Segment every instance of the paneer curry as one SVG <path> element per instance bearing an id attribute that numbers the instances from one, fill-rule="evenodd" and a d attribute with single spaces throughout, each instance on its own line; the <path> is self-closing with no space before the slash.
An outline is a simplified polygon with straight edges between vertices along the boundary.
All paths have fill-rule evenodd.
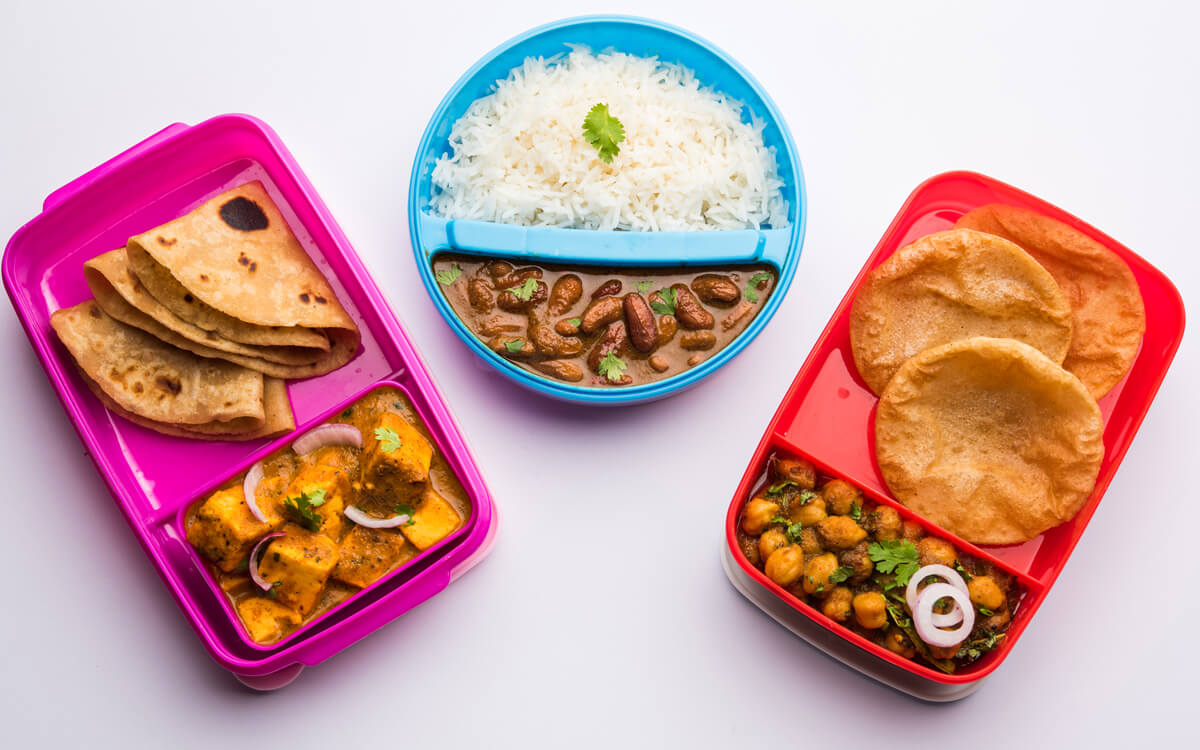
<path id="1" fill-rule="evenodd" d="M 845 480 L 820 476 L 810 461 L 777 453 L 770 458 L 767 480 L 742 507 L 736 537 L 744 557 L 787 593 L 804 601 L 824 615 L 903 658 L 921 661 L 949 674 L 976 661 L 1001 643 L 1024 593 L 1013 576 L 988 561 L 961 553 L 950 541 L 927 533 L 921 523 L 905 518 L 892 506 L 870 502 L 859 489 Z"/>
<path id="2" fill-rule="evenodd" d="M 405 395 L 394 387 L 381 387 L 371 392 L 320 427 L 310 431 L 190 507 L 185 519 L 187 540 L 207 562 L 210 573 L 229 598 L 252 642 L 262 645 L 273 644 L 449 536 L 463 525 L 472 512 L 465 492 Z"/>

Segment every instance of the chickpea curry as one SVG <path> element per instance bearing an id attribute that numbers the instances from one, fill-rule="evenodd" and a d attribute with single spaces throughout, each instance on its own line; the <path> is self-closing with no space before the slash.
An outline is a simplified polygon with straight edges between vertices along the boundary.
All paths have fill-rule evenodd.
<path id="1" fill-rule="evenodd" d="M 903 518 L 895 508 L 866 500 L 860 489 L 843 480 L 820 477 L 812 462 L 775 453 L 769 460 L 767 482 L 744 504 L 738 520 L 737 541 L 746 559 L 782 588 L 835 621 L 903 658 L 922 661 L 948 674 L 976 661 L 1001 643 L 1023 593 L 1014 577 L 986 561 L 962 554 L 947 540 L 928 535 L 919 523 Z"/>
<path id="2" fill-rule="evenodd" d="M 472 512 L 465 492 L 404 393 L 392 387 L 377 388 L 327 422 L 296 439 L 189 508 L 185 520 L 187 540 L 207 562 L 210 573 L 228 597 L 251 640 L 262 645 L 274 643 L 411 560 L 460 528 Z"/>
<path id="3" fill-rule="evenodd" d="M 533 373 L 566 382 L 595 387 L 629 386 L 663 380 L 700 364 L 734 340 L 756 316 L 778 281 L 775 271 L 768 265 L 728 267 L 720 269 L 568 267 L 546 264 L 516 266 L 508 261 L 444 253 L 433 260 L 434 275 L 451 307 L 471 331 L 493 351 Z"/>

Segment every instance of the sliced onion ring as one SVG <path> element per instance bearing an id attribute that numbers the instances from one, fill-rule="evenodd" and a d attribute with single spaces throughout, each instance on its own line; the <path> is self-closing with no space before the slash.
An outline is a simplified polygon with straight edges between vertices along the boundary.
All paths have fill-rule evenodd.
<path id="1" fill-rule="evenodd" d="M 255 518 L 262 522 L 266 523 L 267 519 L 265 515 L 258 506 L 256 500 L 256 491 L 259 484 L 264 476 L 263 463 L 258 461 L 248 470 L 244 480 L 243 489 L 244 497 L 248 507 Z"/>
<path id="2" fill-rule="evenodd" d="M 258 560 L 260 550 L 266 543 L 275 538 L 285 536 L 284 532 L 280 531 L 271 533 L 266 535 L 256 543 L 250 554 L 249 567 L 249 572 L 252 579 L 262 590 L 268 591 L 272 588 L 272 584 L 264 580 L 259 573 Z"/>
<path id="3" fill-rule="evenodd" d="M 955 646 L 963 642 L 970 635 L 975 623 L 975 614 L 968 595 L 947 583 L 933 583 L 923 589 L 918 596 L 916 606 L 913 610 L 913 621 L 919 637 L 931 646 L 943 648 Z M 963 612 L 963 620 L 954 630 L 941 630 L 933 624 L 933 608 L 937 601 L 944 597 L 949 597 L 957 603 Z"/>
<path id="4" fill-rule="evenodd" d="M 910 610 L 915 613 L 919 585 L 926 579 L 932 576 L 940 577 L 956 589 L 969 596 L 969 590 L 964 580 L 956 571 L 947 566 L 939 564 L 931 564 L 919 568 L 910 579 L 905 592 L 905 598 Z M 960 605 L 956 601 L 953 609 L 948 613 L 933 613 L 932 618 L 933 625 L 937 627 L 949 627 L 959 624 L 962 620 L 963 616 Z"/>
<path id="5" fill-rule="evenodd" d="M 322 425 L 311 430 L 295 440 L 292 447 L 297 454 L 302 456 L 326 446 L 337 446 L 342 445 L 362 448 L 363 438 L 360 430 L 352 425 L 338 423 Z"/>
<path id="6" fill-rule="evenodd" d="M 378 518 L 367 515 L 355 505 L 350 505 L 345 507 L 343 512 L 345 516 L 358 525 L 370 528 L 394 528 L 409 522 L 410 518 L 410 514 L 402 514 L 386 518 Z"/>

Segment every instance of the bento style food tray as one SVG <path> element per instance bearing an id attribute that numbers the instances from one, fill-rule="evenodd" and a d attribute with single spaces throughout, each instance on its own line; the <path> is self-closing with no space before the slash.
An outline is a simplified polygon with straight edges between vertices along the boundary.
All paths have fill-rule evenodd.
<path id="1" fill-rule="evenodd" d="M 929 179 L 912 193 L 847 292 L 793 382 L 762 437 L 728 509 L 723 557 L 728 578 L 744 595 L 787 628 L 843 662 L 895 688 L 930 701 L 956 700 L 974 691 L 1007 656 L 1049 592 L 1089 522 L 1146 413 L 1180 343 L 1184 327 L 1183 301 L 1165 275 L 1127 248 L 1060 209 L 1019 190 L 979 174 L 955 171 Z M 891 494 L 875 462 L 874 421 L 877 399 L 858 374 L 851 349 L 849 329 L 850 307 L 869 272 L 897 250 L 918 238 L 949 228 L 966 212 L 993 202 L 1028 209 L 1065 223 L 1104 245 L 1129 265 L 1144 300 L 1146 324 L 1141 347 L 1126 377 L 1098 401 L 1103 423 L 1104 455 L 1093 491 L 1074 518 L 1020 545 L 983 547 L 970 544 L 903 507 Z M 991 651 L 953 673 L 944 673 L 924 663 L 903 658 L 841 625 L 783 589 L 751 563 L 738 545 L 739 517 L 750 495 L 761 485 L 771 455 L 784 455 L 809 461 L 826 477 L 843 479 L 862 489 L 869 504 L 895 509 L 903 519 L 917 522 L 927 534 L 949 540 L 958 550 L 1011 577 L 1022 594 L 1003 639 Z"/>
<path id="2" fill-rule="evenodd" d="M 490 495 L 447 408 L 403 330 L 337 224 L 279 138 L 265 123 L 244 115 L 224 115 L 193 126 L 173 124 L 48 196 L 41 214 L 19 230 L 8 243 L 3 259 L 3 280 L 16 312 L 64 407 L 139 542 L 213 658 L 250 686 L 267 689 L 285 685 L 306 665 L 317 664 L 439 592 L 483 557 L 493 540 L 496 518 Z M 203 442 L 160 434 L 113 415 L 93 396 L 49 326 L 50 313 L 89 297 L 81 263 L 124 244 L 126 238 L 183 215 L 216 194 L 254 180 L 260 181 L 307 253 L 324 274 L 363 335 L 360 349 L 350 364 L 320 377 L 288 382 L 288 393 L 298 430 L 275 441 Z M 469 516 L 457 532 L 272 647 L 257 647 L 246 637 L 185 534 L 183 516 L 189 505 L 268 455 L 380 385 L 397 387 L 409 400 L 462 485 L 470 505 Z"/>
<path id="3" fill-rule="evenodd" d="M 483 57 L 452 87 L 435 112 L 418 147 L 411 177 L 409 199 L 410 230 L 417 267 L 432 301 L 455 334 L 481 358 L 511 380 L 539 393 L 567 401 L 604 405 L 639 403 L 679 393 L 708 375 L 738 354 L 767 324 L 788 290 L 799 259 L 807 215 L 803 176 L 798 155 L 784 118 L 759 83 L 734 59 L 710 43 L 682 29 L 652 20 L 617 16 L 596 16 L 568 19 L 538 27 L 508 41 Z M 434 166 L 450 150 L 450 130 L 469 107 L 528 58 L 553 58 L 581 45 L 597 53 L 611 51 L 677 63 L 693 71 L 702 86 L 713 88 L 744 105 L 743 116 L 762 123 L 763 144 L 774 151 L 787 212 L 787 227 L 709 231 L 621 231 L 523 226 L 464 219 L 446 219 L 432 211 Z M 669 269 L 696 266 L 760 266 L 771 269 L 776 280 L 750 322 L 729 344 L 711 352 L 695 366 L 654 380 L 615 387 L 595 387 L 539 375 L 524 368 L 481 340 L 454 310 L 435 275 L 433 260 L 452 252 L 519 264 L 579 267 Z"/>

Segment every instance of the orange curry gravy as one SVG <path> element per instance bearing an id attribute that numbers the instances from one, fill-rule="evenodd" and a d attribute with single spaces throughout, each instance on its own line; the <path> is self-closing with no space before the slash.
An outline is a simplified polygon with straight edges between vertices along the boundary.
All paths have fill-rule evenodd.
<path id="1" fill-rule="evenodd" d="M 472 513 L 467 495 L 406 396 L 394 387 L 376 388 L 327 422 L 350 424 L 362 432 L 363 447 L 326 446 L 301 457 L 289 445 L 263 459 L 264 474 L 254 497 L 267 522 L 258 521 L 244 500 L 242 472 L 190 507 L 185 520 L 187 537 L 230 600 L 251 640 L 262 645 L 276 642 L 409 561 L 462 526 Z M 409 515 L 408 521 L 394 528 L 375 529 L 357 525 L 344 512 L 352 504 L 374 519 Z M 249 574 L 250 552 L 266 535 L 278 532 L 283 534 L 264 543 L 258 554 L 259 574 L 272 587 L 264 592 Z"/>

